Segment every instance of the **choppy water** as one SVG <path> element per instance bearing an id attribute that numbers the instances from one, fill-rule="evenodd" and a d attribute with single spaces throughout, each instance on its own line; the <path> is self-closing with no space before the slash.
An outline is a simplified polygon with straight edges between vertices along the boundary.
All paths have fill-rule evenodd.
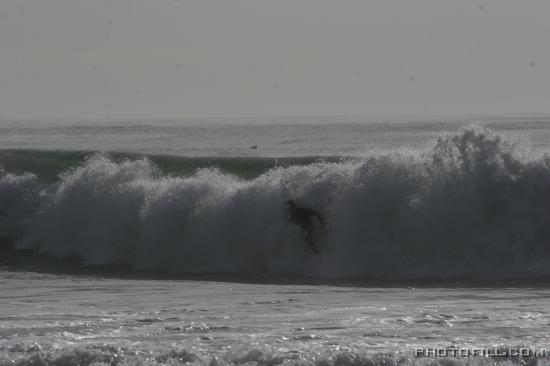
<path id="1" fill-rule="evenodd" d="M 11 361 L 38 364 L 86 364 L 91 361 L 109 364 L 130 363 L 173 363 L 183 362 L 227 364 L 324 364 L 428 364 L 435 359 L 413 358 L 413 349 L 419 347 L 507 347 L 523 345 L 544 348 L 550 340 L 548 333 L 550 289 L 522 287 L 444 288 L 370 287 L 321 285 L 264 284 L 187 280 L 138 280 L 39 274 L 30 272 L 18 273 L 2 271 L 0 275 L 1 294 L 0 321 L 0 363 Z M 487 363 L 492 359 L 479 358 L 470 362 Z M 452 358 L 453 362 L 465 364 L 464 360 Z"/>
<path id="2" fill-rule="evenodd" d="M 80 123 L 1 121 L 0 135 L 0 363 L 41 364 L 179 364 L 333 364 L 338 365 L 468 363 L 490 364 L 495 358 L 449 359 L 413 358 L 415 347 L 547 347 L 549 325 L 550 225 L 550 198 L 549 117 L 532 117 L 420 120 L 329 120 L 288 119 L 275 121 L 138 122 Z M 316 239 L 323 248 L 318 256 L 308 252 L 299 228 L 289 222 L 283 207 L 288 198 L 320 211 L 328 223 Z M 522 360 L 505 358 L 498 362 L 518 363 Z"/>

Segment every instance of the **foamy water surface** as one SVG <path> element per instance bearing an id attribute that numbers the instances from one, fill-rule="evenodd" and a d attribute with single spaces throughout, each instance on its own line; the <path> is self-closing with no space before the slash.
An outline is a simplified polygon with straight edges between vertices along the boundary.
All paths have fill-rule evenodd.
<path id="1" fill-rule="evenodd" d="M 413 358 L 413 349 L 420 347 L 494 347 L 528 346 L 545 348 L 550 340 L 548 333 L 550 290 L 530 287 L 466 288 L 433 287 L 419 288 L 403 286 L 390 287 L 347 285 L 296 285 L 223 282 L 194 280 L 156 280 L 104 278 L 33 273 L 16 273 L 3 270 L 0 274 L 1 295 L 0 324 L 0 362 L 68 364 L 102 362 L 107 364 L 130 363 L 197 363 L 240 364 L 249 362 L 261 364 L 301 363 L 306 364 L 370 362 L 392 364 L 425 364 L 435 360 Z M 485 363 L 490 360 L 480 358 L 471 362 Z M 460 359 L 450 359 L 456 363 L 465 363 Z"/>

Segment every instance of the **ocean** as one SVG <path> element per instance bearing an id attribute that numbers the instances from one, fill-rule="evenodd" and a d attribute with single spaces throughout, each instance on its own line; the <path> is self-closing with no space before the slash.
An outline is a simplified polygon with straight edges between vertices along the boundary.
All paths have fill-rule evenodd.
<path id="1" fill-rule="evenodd" d="M 155 365 L 159 364 L 242 365 L 391 365 L 550 364 L 546 357 L 520 357 L 510 350 L 546 350 L 550 337 L 550 115 L 427 117 L 345 117 L 217 118 L 176 121 L 110 121 L 0 120 L 0 365 Z M 326 225 L 314 224 L 314 239 L 320 250 L 316 255 L 306 246 L 303 230 L 289 219 L 284 203 L 289 200 L 320 213 Z M 440 352 L 449 349 L 460 350 L 459 356 Z"/>

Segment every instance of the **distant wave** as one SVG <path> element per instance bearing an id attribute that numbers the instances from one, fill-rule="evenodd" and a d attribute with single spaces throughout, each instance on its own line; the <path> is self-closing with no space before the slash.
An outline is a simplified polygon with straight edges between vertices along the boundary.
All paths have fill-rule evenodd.
<path id="1" fill-rule="evenodd" d="M 151 158 L 61 153 L 56 158 L 52 153 L 4 151 L 0 160 L 4 167 L 0 175 L 0 236 L 14 241 L 17 249 L 31 249 L 58 258 L 78 257 L 85 265 L 125 265 L 138 270 L 159 270 L 181 273 L 223 273 L 293 275 L 321 278 L 359 278 L 367 279 L 532 278 L 550 275 L 550 158 L 546 156 L 529 159 L 522 152 L 522 147 L 509 143 L 486 128 L 468 127 L 454 134 L 443 135 L 423 154 L 388 154 L 343 161 L 302 158 L 275 166 L 274 160 L 236 159 L 207 164 L 207 158 L 201 158 L 184 173 L 169 173 Z M 301 205 L 321 210 L 328 223 L 319 255 L 308 254 L 304 246 L 299 228 L 287 221 L 283 202 L 295 198 Z M 37 170 L 48 166 L 53 161 L 53 170 L 62 172 L 57 179 L 48 179 L 32 168 L 34 161 Z M 233 164 L 255 174 L 230 174 L 231 168 L 223 164 Z M 17 166 L 17 159 L 28 166 L 27 173 Z M 17 156 L 7 165 L 6 157 Z"/>

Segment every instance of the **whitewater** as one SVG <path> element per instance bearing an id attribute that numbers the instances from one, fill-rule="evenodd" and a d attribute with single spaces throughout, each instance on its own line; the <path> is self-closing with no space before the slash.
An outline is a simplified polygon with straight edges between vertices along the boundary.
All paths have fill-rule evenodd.
<path id="1" fill-rule="evenodd" d="M 420 119 L 304 118 L 136 122 L 0 121 L 0 363 L 11 364 L 267 364 L 308 364 L 329 365 L 467 363 L 491 364 L 496 359 L 438 359 L 413 357 L 412 349 L 425 346 L 544 347 L 547 343 L 550 255 L 550 117 L 546 116 L 481 117 Z M 322 213 L 327 226 L 315 228 L 320 254 L 308 252 L 300 227 L 289 222 L 284 203 L 290 199 Z M 518 363 L 518 358 L 497 361 Z"/>

